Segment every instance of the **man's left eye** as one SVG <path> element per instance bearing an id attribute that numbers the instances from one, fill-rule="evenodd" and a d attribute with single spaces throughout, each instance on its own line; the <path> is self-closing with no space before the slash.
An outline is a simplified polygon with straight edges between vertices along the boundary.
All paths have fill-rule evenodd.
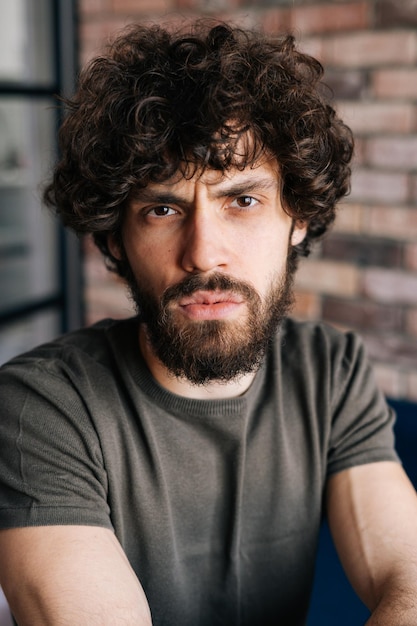
<path id="1" fill-rule="evenodd" d="M 164 217 L 169 216 L 175 214 L 175 210 L 172 208 L 168 206 L 161 205 L 159 206 L 154 207 L 148 211 L 148 214 L 153 215 L 157 217 Z"/>
<path id="2" fill-rule="evenodd" d="M 249 196 L 243 195 L 245 196 L 240 196 L 236 198 L 235 199 L 232 203 L 232 206 L 236 206 L 240 208 L 247 208 L 253 206 L 257 203 L 257 200 L 251 196 Z"/>

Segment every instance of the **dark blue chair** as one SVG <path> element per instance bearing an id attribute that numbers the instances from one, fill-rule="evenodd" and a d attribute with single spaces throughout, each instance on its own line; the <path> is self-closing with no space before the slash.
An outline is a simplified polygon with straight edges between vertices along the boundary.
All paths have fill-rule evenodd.
<path id="1" fill-rule="evenodd" d="M 362 626 L 369 616 L 369 612 L 353 591 L 346 577 L 338 559 L 327 524 L 324 522 L 321 530 L 319 548 L 313 592 L 307 626 Z M 388 401 L 397 413 L 397 419 L 395 427 L 396 447 L 405 469 L 417 490 L 417 404 L 389 399 Z"/>

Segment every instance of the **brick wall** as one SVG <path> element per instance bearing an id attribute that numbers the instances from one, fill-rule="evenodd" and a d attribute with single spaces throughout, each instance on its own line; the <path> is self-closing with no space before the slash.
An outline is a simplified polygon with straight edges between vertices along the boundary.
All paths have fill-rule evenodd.
<path id="1" fill-rule="evenodd" d="M 301 318 L 323 318 L 342 328 L 354 328 L 363 336 L 381 387 L 389 396 L 417 400 L 417 0 L 340 0 L 316 2 L 311 0 L 80 0 L 80 41 L 82 62 L 97 52 L 106 38 L 131 21 L 171 21 L 193 16 L 210 15 L 244 25 L 260 27 L 272 33 L 290 30 L 295 34 L 302 49 L 318 57 L 326 67 L 326 80 L 334 91 L 342 115 L 355 132 L 357 143 L 351 196 L 340 207 L 338 220 L 331 234 L 308 259 L 302 261 L 297 281 L 297 299 L 295 315 Z M 86 242 L 86 300 L 89 323 L 105 315 L 126 316 L 132 308 L 120 282 L 108 275 L 92 245 Z"/>

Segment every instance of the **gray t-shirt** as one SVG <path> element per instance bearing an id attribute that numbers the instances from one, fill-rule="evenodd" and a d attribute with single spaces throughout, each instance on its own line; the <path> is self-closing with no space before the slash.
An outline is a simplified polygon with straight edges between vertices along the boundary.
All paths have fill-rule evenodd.
<path id="1" fill-rule="evenodd" d="M 210 401 L 189 399 L 170 393 L 155 382 L 142 359 L 137 342 L 137 322 L 133 319 L 119 322 L 108 321 L 68 335 L 13 360 L 0 370 L 0 527 L 61 524 L 83 524 L 113 528 L 146 592 L 155 626 L 299 626 L 305 622 L 311 588 L 326 476 L 354 465 L 397 458 L 393 448 L 392 414 L 376 387 L 359 339 L 321 324 L 285 321 L 248 392 L 237 398 Z"/>

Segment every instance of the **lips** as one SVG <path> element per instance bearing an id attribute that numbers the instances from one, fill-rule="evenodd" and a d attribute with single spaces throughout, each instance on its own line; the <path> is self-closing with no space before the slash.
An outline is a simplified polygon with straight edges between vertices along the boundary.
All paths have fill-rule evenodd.
<path id="1" fill-rule="evenodd" d="M 238 310 L 244 302 L 243 297 L 232 292 L 212 291 L 197 291 L 190 295 L 181 297 L 177 302 L 180 309 L 187 318 L 197 320 L 210 320 L 221 319 L 235 316 Z"/>
<path id="2" fill-rule="evenodd" d="M 198 291 L 189 296 L 183 297 L 178 301 L 179 306 L 198 305 L 211 305 L 220 303 L 229 302 L 236 304 L 240 304 L 243 300 L 242 297 L 235 294 L 226 292 Z"/>

